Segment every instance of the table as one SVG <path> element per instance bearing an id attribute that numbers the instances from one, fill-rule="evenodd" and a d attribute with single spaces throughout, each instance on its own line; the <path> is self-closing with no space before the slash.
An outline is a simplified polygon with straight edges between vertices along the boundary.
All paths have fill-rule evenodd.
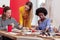
<path id="1" fill-rule="evenodd" d="M 14 40 L 56 40 L 54 38 L 50 37 L 43 37 L 31 36 L 21 35 L 21 33 L 15 33 L 17 34 L 7 32 L 5 31 L 0 30 L 0 35 L 5 36 Z"/>

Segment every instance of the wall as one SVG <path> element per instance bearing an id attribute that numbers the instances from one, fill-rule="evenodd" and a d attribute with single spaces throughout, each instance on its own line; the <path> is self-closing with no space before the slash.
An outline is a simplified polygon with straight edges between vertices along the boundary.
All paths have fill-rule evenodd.
<path id="1" fill-rule="evenodd" d="M 0 0 L 0 6 L 1 8 L 4 3 L 6 6 L 10 6 L 10 0 Z"/>
<path id="2" fill-rule="evenodd" d="M 19 15 L 20 17 L 19 12 L 19 7 L 24 6 L 26 2 L 30 1 L 28 0 L 23 0 L 25 1 L 17 0 L 10 0 L 10 6 L 12 10 L 12 15 L 19 23 Z"/>
<path id="3" fill-rule="evenodd" d="M 10 6 L 12 10 L 12 12 L 13 14 L 12 15 L 13 15 L 13 17 L 15 17 L 15 19 L 17 19 L 17 22 L 19 19 L 18 19 L 19 17 L 18 15 L 19 13 L 17 11 L 19 11 L 19 9 L 18 8 L 19 6 L 22 6 L 22 4 L 24 4 L 27 0 L 25 0 L 25 2 L 24 1 L 18 0 L 16 1 L 16 0 L 0 0 L 0 7 L 2 7 L 3 4 L 5 4 L 6 6 Z M 36 25 L 37 24 L 37 19 L 38 19 L 37 16 L 35 15 L 35 11 L 37 7 L 36 7 L 37 5 L 36 5 L 36 0 L 30 0 L 33 3 L 33 20 L 32 20 L 32 23 L 31 23 L 32 25 Z M 15 4 L 15 3 L 17 3 Z M 21 4 L 21 3 L 23 3 Z M 13 8 L 15 8 L 13 9 Z M 14 14 L 16 14 L 14 15 Z M 11 2 L 11 3 L 10 3 Z M 11 6 L 10 5 L 11 5 Z M 17 5 L 17 6 L 16 6 Z M 15 6 L 15 7 L 14 7 Z M 16 16 L 15 16 L 16 15 Z"/>
<path id="4" fill-rule="evenodd" d="M 58 26 L 60 25 L 60 7 L 59 3 L 60 5 L 60 0 L 53 0 L 52 3 L 52 11 L 53 15 L 52 13 L 53 17 L 54 23 L 57 27 Z"/>
<path id="5" fill-rule="evenodd" d="M 30 0 L 33 4 L 33 19 L 31 24 L 33 25 L 37 25 L 37 22 L 38 18 L 35 14 L 35 12 L 38 6 L 37 5 L 37 0 Z"/>
<path id="6" fill-rule="evenodd" d="M 47 16 L 49 16 L 53 19 L 54 23 L 52 24 L 56 25 L 56 27 L 60 25 L 60 17 L 59 19 L 60 15 L 60 7 L 59 3 L 60 5 L 60 0 L 47 0 L 46 2 L 47 8 L 48 10 L 50 5 L 51 7 L 51 13 Z M 35 11 L 37 7 L 37 3 L 36 5 L 37 1 L 38 0 L 30 0 L 33 4 L 33 11 L 34 17 L 32 23 L 32 25 L 36 25 L 37 23 L 37 19 L 39 18 L 35 15 Z M 10 6 L 10 0 L 0 0 L 0 8 L 4 3 L 6 6 Z"/>
<path id="7" fill-rule="evenodd" d="M 60 24 L 60 17 L 59 19 L 60 15 L 60 7 L 59 3 L 60 5 L 60 0 L 46 0 L 46 7 L 49 13 L 49 15 L 48 15 L 53 21 L 53 26 L 54 24 L 56 28 L 57 26 L 57 29 Z"/>

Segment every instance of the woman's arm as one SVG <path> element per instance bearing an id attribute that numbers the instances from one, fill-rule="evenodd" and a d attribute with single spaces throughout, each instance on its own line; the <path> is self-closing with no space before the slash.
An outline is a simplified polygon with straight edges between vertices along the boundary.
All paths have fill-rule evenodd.
<path id="1" fill-rule="evenodd" d="M 30 15 L 30 22 L 32 22 L 33 18 L 33 10 L 31 8 Z"/>
<path id="2" fill-rule="evenodd" d="M 51 29 L 49 29 L 51 24 L 51 20 L 49 18 L 47 21 L 46 30 L 44 31 L 49 31 Z"/>
<path id="3" fill-rule="evenodd" d="M 0 16 L 0 30 L 6 30 L 6 26 L 3 26 L 2 19 Z"/>
<path id="4" fill-rule="evenodd" d="M 11 19 L 12 21 L 11 26 L 12 24 L 13 28 L 18 28 L 19 25 L 17 21 L 13 18 Z"/>
<path id="5" fill-rule="evenodd" d="M 39 19 L 38 21 L 38 26 L 35 28 L 38 30 L 40 30 L 39 26 L 41 21 Z"/>
<path id="6" fill-rule="evenodd" d="M 19 8 L 19 25 L 22 26 L 23 26 L 23 22 L 22 13 L 22 8 Z"/>

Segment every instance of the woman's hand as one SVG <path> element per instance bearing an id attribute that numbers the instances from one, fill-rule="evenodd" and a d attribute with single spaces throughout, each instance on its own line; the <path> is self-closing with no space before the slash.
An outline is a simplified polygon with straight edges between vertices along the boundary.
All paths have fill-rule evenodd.
<path id="1" fill-rule="evenodd" d="M 19 29 L 23 28 L 23 26 L 21 25 L 19 25 Z"/>

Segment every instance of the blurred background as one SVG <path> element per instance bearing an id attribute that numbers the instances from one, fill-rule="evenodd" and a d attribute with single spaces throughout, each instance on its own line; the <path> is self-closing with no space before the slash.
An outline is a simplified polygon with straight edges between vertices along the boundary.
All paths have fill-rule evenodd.
<path id="1" fill-rule="evenodd" d="M 33 4 L 33 19 L 31 25 L 37 25 L 37 20 L 39 19 L 35 14 L 36 9 L 40 7 L 45 7 L 47 9 L 48 13 L 47 17 L 51 18 L 52 22 L 53 20 L 53 25 L 55 25 L 55 27 L 59 27 L 60 25 L 60 7 L 59 3 L 60 5 L 60 0 L 0 0 L 0 10 L 1 10 L 2 5 L 9 6 L 11 7 L 12 11 L 12 15 L 18 22 L 19 20 L 19 7 L 23 6 L 27 1 L 31 1 Z M 1 14 L 0 13 L 0 15 L 1 15 Z"/>

